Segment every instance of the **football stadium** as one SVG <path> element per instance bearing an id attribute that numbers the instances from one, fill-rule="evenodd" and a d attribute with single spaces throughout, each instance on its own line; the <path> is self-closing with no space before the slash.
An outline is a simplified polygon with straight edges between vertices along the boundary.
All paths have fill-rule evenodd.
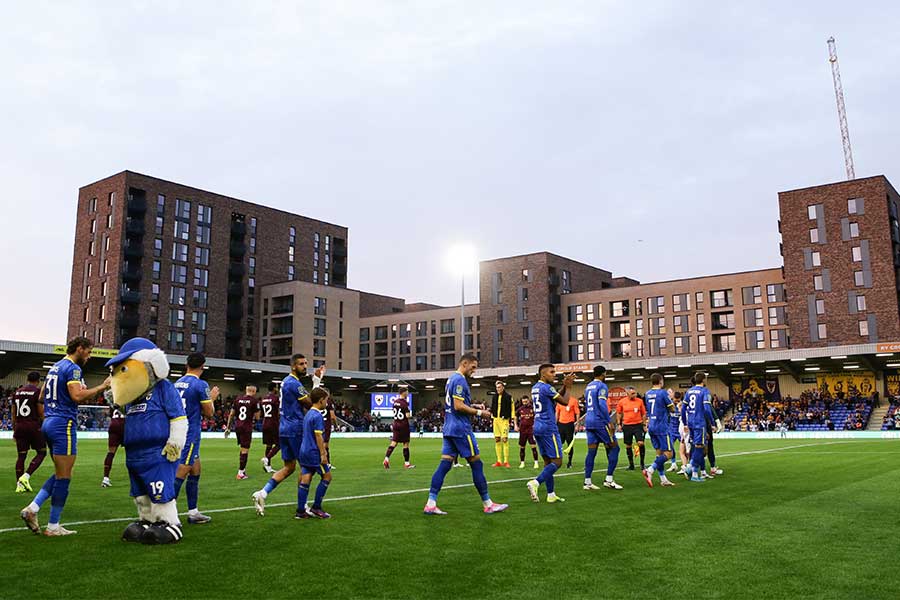
<path id="1" fill-rule="evenodd" d="M 3 205 L 35 222 L 52 211 L 72 238 L 72 247 L 26 245 L 27 232 L 9 232 L 23 250 L 5 253 L 5 269 L 23 284 L 9 290 L 0 337 L 0 541 L 6 560 L 0 598 L 225 598 L 307 596 L 321 598 L 897 598 L 900 580 L 891 561 L 900 551 L 896 525 L 900 446 L 900 195 L 885 174 L 856 176 L 834 37 L 815 59 L 827 78 L 829 110 L 837 112 L 845 178 L 794 168 L 767 182 L 762 200 L 736 196 L 707 212 L 694 204 L 674 223 L 616 202 L 560 223 L 561 238 L 540 231 L 556 226 L 555 199 L 496 200 L 523 231 L 476 212 L 385 200 L 375 219 L 354 201 L 286 202 L 233 182 L 275 176 L 283 149 L 263 168 L 229 162 L 238 177 L 141 158 L 142 171 L 126 169 L 121 160 L 90 160 L 64 176 L 66 198 Z M 521 52 L 552 31 L 586 51 L 603 9 L 528 6 L 515 16 L 485 8 L 499 29 L 478 36 L 468 16 L 465 31 L 426 62 L 432 70 L 475 47 L 496 49 L 508 37 Z M 255 34 L 235 68 L 289 64 L 276 48 L 300 49 L 281 34 L 318 31 L 306 21 L 325 9 L 227 10 L 213 22 L 250 34 L 229 17 L 265 21 L 277 39 L 270 48 Z M 60 63 L 65 32 L 76 15 L 63 11 L 48 26 L 60 39 L 27 35 L 36 68 L 43 51 Z M 110 18 L 131 23 L 203 23 L 206 15 L 130 7 Z M 394 35 L 405 27 L 380 21 L 398 8 L 356 6 L 327 19 L 345 25 L 358 13 Z M 423 32 L 401 51 L 382 38 L 386 65 L 438 43 Z M 45 306 L 36 289 L 51 285 L 39 270 L 58 263 L 70 274 Z M 458 302 L 430 302 L 429 276 L 436 270 Z M 194 49 L 179 78 L 213 69 Z M 423 225 L 394 232 L 392 220 L 411 211 Z M 556 37 L 545 43 L 567 61 L 579 52 Z M 432 244 L 446 255 L 446 266 L 420 262 Z M 757 223 L 761 213 L 773 234 L 758 236 L 741 221 Z M 73 63 L 103 71 L 95 50 Z M 526 232 L 515 212 L 544 214 Z M 153 120 L 138 127 L 123 149 L 154 130 Z M 79 21 L 91 31 L 101 20 L 94 6 Z M 355 261 L 376 273 L 349 272 L 351 228 Z M 493 246 L 470 231 L 521 241 Z M 191 31 L 178 29 L 164 40 L 194 40 Z M 655 198 L 646 205 L 663 215 L 669 199 Z M 164 113 L 214 107 L 208 99 Z M 685 188 L 674 180 L 666 189 L 679 202 Z M 671 270 L 668 253 L 692 260 Z M 478 112 L 463 102 L 445 114 Z M 37 181 L 26 169 L 12 179 Z M 99 56 L 127 62 L 107 48 Z M 342 80 L 339 68 L 321 81 Z M 391 255 L 399 240 L 410 247 Z"/>

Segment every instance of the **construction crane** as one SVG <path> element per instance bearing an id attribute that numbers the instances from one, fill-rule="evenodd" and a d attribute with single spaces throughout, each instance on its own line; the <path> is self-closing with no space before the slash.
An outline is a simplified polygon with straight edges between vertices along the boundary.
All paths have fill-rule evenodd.
<path id="1" fill-rule="evenodd" d="M 847 179 L 850 180 L 855 179 L 855 172 L 849 135 L 849 130 L 848 126 L 843 92 L 834 37 L 832 36 L 827 41 L 835 94 L 841 133 Z"/>

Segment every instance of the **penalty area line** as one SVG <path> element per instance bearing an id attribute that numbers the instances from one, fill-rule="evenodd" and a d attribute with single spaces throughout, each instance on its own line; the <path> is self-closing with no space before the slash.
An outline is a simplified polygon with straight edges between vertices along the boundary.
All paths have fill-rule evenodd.
<path id="1" fill-rule="evenodd" d="M 794 445 L 758 450 L 719 454 L 716 458 L 725 458 L 764 454 L 808 447 L 850 443 L 850 440 L 835 441 Z M 332 498 L 326 498 L 324 502 L 331 503 L 424 493 L 428 493 L 430 488 L 416 488 L 418 489 L 400 490 Z M 106 524 L 135 521 L 136 516 L 69 522 L 62 524 L 69 527 L 98 524 Z M 213 514 L 249 510 L 254 510 L 254 505 L 246 505 L 226 508 L 204 510 L 203 513 Z M 496 485 L 529 481 L 535 477 L 519 477 L 489 481 L 489 485 Z M 443 486 L 441 491 L 455 489 L 470 488 L 474 484 L 468 483 Z M 267 504 L 266 508 L 276 508 L 296 505 L 296 501 Z M 0 529 L 0 534 L 23 531 L 28 531 L 28 527 L 16 527 Z M 554 474 L 555 478 L 575 476 L 584 476 L 582 471 Z M 188 516 L 185 511 L 179 516 Z"/>

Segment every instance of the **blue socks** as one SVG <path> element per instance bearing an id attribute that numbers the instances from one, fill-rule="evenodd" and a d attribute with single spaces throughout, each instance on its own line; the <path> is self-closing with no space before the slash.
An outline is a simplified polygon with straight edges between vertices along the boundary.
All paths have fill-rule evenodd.
<path id="1" fill-rule="evenodd" d="M 199 487 L 199 483 L 200 475 L 189 475 L 187 479 L 186 492 L 188 510 L 196 510 L 198 505 Z M 176 489 L 178 487 L 176 479 Z"/>
<path id="2" fill-rule="evenodd" d="M 185 480 L 182 478 L 175 477 L 174 484 L 175 496 L 177 499 L 180 494 L 180 491 L 183 485 Z"/>
<path id="3" fill-rule="evenodd" d="M 590 448 L 589 446 L 585 462 L 585 481 L 590 480 L 594 469 L 595 460 L 597 453 L 598 448 Z"/>
<path id="4" fill-rule="evenodd" d="M 52 495 L 53 490 L 56 480 L 55 475 L 51 475 L 45 482 L 35 497 L 33 501 L 40 508 L 46 500 Z"/>
<path id="5" fill-rule="evenodd" d="M 307 501 L 310 488 L 309 484 L 302 484 L 302 483 L 298 485 L 297 500 L 297 511 L 303 511 Z"/>
<path id="6" fill-rule="evenodd" d="M 473 482 L 483 501 L 489 501 L 490 499 L 488 491 L 488 485 L 483 470 L 483 462 L 480 460 L 470 463 Z"/>
<path id="7" fill-rule="evenodd" d="M 51 498 L 51 511 L 49 520 L 49 524 L 58 525 L 68 495 L 69 489 L 70 479 L 56 479 Z"/>
<path id="8" fill-rule="evenodd" d="M 666 458 L 665 454 L 660 454 L 662 455 L 657 456 L 655 462 L 654 460 L 655 470 L 659 473 L 665 473 L 665 468 Z"/>
<path id="9" fill-rule="evenodd" d="M 694 448 L 691 453 L 691 463 L 694 473 L 698 475 L 703 468 L 704 461 L 702 448 Z"/>
<path id="10" fill-rule="evenodd" d="M 452 468 L 453 461 L 442 459 L 433 475 L 431 485 L 429 492 L 429 500 L 436 501 L 446 476 Z"/>
<path id="11" fill-rule="evenodd" d="M 264 487 L 264 491 L 268 494 L 272 492 L 279 484 L 280 482 L 276 481 L 274 478 L 270 478 Z"/>
<path id="12" fill-rule="evenodd" d="M 328 488 L 330 482 L 323 480 L 321 480 L 318 485 L 316 490 L 314 503 L 313 508 L 317 509 L 321 509 L 321 505 Z"/>
<path id="13" fill-rule="evenodd" d="M 546 485 L 547 491 L 549 493 L 553 493 L 555 488 L 553 476 L 559 467 L 555 463 L 548 463 L 536 479 L 538 483 L 542 483 Z"/>
<path id="14" fill-rule="evenodd" d="M 614 473 L 617 467 L 620 449 L 617 445 L 611 448 L 607 448 L 607 457 L 608 459 L 607 476 L 612 476 Z"/>

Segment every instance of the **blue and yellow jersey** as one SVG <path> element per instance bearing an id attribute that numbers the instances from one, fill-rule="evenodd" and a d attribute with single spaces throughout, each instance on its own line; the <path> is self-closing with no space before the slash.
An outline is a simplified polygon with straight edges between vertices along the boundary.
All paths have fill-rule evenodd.
<path id="1" fill-rule="evenodd" d="M 201 435 L 201 404 L 211 403 L 209 384 L 193 374 L 187 374 L 176 381 L 174 387 L 180 396 L 188 421 L 187 444 L 199 442 Z"/>
<path id="2" fill-rule="evenodd" d="M 608 405 L 608 386 L 602 381 L 598 380 L 594 380 L 587 385 L 585 391 L 585 427 L 589 429 L 602 430 L 608 427 L 610 420 Z"/>
<path id="3" fill-rule="evenodd" d="M 669 420 L 670 408 L 674 406 L 666 390 L 653 388 L 647 391 L 644 399 L 648 416 L 648 432 L 652 434 L 666 434 L 669 429 Z"/>
<path id="4" fill-rule="evenodd" d="M 445 399 L 443 433 L 444 437 L 463 437 L 472 432 L 470 415 L 463 413 L 458 413 L 454 408 L 454 400 L 460 400 L 467 406 L 471 406 L 471 400 L 470 389 L 465 377 L 456 371 L 447 381 L 445 389 Z"/>
<path id="5" fill-rule="evenodd" d="M 45 379 L 44 394 L 43 400 L 44 402 L 45 418 L 58 417 L 73 419 L 77 419 L 77 404 L 71 397 L 69 391 L 71 385 L 80 387 L 84 385 L 81 367 L 66 356 L 54 365 L 49 371 Z"/>
<path id="6" fill-rule="evenodd" d="M 323 414 L 318 410 L 313 409 L 308 411 L 304 418 L 303 425 L 301 446 L 299 460 L 301 465 L 310 466 L 317 466 L 321 464 L 321 454 L 318 445 L 316 434 L 322 435 L 325 427 Z"/>
<path id="7" fill-rule="evenodd" d="M 689 428 L 694 429 L 698 429 L 705 428 L 708 423 L 715 423 L 715 417 L 712 408 L 711 396 L 707 388 L 700 386 L 694 386 L 688 390 L 684 398 L 683 415 Z"/>
<path id="8" fill-rule="evenodd" d="M 531 395 L 535 413 L 534 435 L 541 435 L 557 433 L 559 432 L 555 416 L 555 400 L 561 396 L 550 384 L 540 381 L 532 387 Z"/>
<path id="9" fill-rule="evenodd" d="M 279 408 L 280 425 L 279 430 L 279 435 L 285 437 L 301 435 L 303 431 L 303 423 L 306 410 L 300 402 L 308 398 L 308 394 L 303 385 L 295 375 L 292 373 L 283 379 L 280 389 Z"/>

